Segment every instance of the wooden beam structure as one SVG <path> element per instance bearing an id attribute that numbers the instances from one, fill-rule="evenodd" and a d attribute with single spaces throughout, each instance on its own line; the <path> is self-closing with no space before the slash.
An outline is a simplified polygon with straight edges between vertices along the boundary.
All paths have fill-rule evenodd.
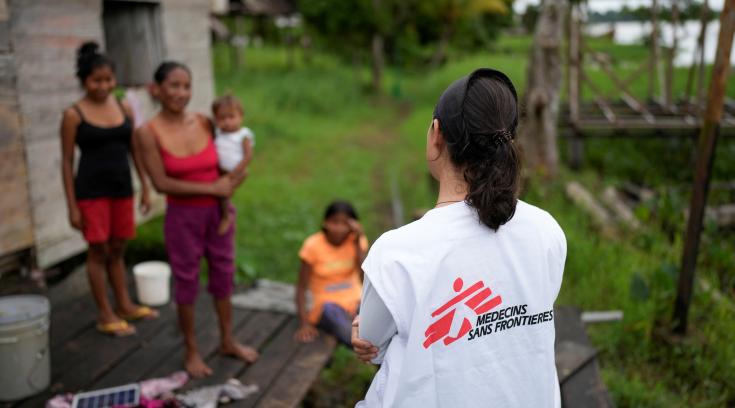
<path id="1" fill-rule="evenodd" d="M 720 30 L 718 38 L 717 51 L 707 99 L 707 104 L 700 133 L 691 201 L 683 254 L 674 313 L 674 329 L 676 333 L 685 334 L 688 326 L 688 313 L 692 296 L 694 279 L 709 185 L 717 138 L 723 113 L 725 94 L 725 87 L 730 68 L 730 58 L 735 32 L 735 0 L 726 0 L 720 16 Z"/>

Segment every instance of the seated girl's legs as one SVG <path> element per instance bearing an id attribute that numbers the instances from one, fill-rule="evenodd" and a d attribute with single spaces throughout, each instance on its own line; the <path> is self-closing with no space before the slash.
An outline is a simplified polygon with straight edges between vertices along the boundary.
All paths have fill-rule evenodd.
<path id="1" fill-rule="evenodd" d="M 196 301 L 199 285 L 200 260 L 204 253 L 206 224 L 207 220 L 206 208 L 169 205 L 167 209 L 164 227 L 164 237 L 168 256 L 175 282 L 174 289 L 180 328 L 184 336 L 186 352 L 185 363 L 186 370 L 195 378 L 211 375 L 212 371 L 204 362 L 198 351 L 194 329 L 194 305 Z"/>
<path id="2" fill-rule="evenodd" d="M 219 228 L 222 220 L 221 211 L 217 208 L 211 212 L 209 224 L 207 228 L 205 252 L 209 268 L 209 277 L 208 290 L 212 295 L 215 301 L 215 308 L 218 316 L 221 341 L 221 353 L 230 355 L 251 363 L 258 359 L 258 354 L 255 350 L 239 343 L 234 337 L 232 331 L 232 313 L 231 298 L 234 282 L 234 224 L 235 216 L 233 207 L 228 205 L 227 211 L 233 221 L 225 232 L 221 235 Z"/>
<path id="3" fill-rule="evenodd" d="M 340 306 L 334 303 L 326 303 L 325 302 L 320 320 L 317 326 L 318 327 L 326 332 L 335 336 L 339 342 L 352 349 L 351 340 L 351 329 L 353 317 L 344 309 Z"/>

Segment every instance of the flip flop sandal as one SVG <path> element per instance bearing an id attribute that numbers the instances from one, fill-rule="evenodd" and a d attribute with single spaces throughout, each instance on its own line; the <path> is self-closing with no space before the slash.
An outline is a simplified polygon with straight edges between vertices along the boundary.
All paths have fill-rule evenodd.
<path id="1" fill-rule="evenodd" d="M 143 320 L 151 320 L 159 317 L 159 313 L 157 311 L 146 306 L 141 306 L 136 309 L 133 313 L 129 314 L 118 314 L 121 318 L 128 321 Z"/>
<path id="2" fill-rule="evenodd" d="M 136 334 L 135 328 L 127 323 L 128 322 L 124 320 L 116 322 L 104 323 L 99 323 L 95 326 L 98 332 L 115 337 L 124 337 Z"/>

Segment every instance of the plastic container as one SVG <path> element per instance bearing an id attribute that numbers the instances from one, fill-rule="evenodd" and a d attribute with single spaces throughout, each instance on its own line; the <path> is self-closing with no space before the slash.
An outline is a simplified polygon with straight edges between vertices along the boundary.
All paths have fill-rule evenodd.
<path id="1" fill-rule="evenodd" d="M 0 297 L 0 401 L 11 401 L 21 399 L 35 394 L 47 388 L 50 382 L 50 362 L 49 339 L 48 335 L 50 306 L 48 301 L 45 297 L 36 295 L 19 295 L 13 296 Z"/>
<path id="2" fill-rule="evenodd" d="M 169 283 L 171 272 L 170 267 L 166 262 L 158 261 L 149 261 L 138 264 L 133 267 L 133 271 L 137 292 L 139 302 L 149 306 L 160 306 L 169 302 L 170 294 L 170 287 Z"/>

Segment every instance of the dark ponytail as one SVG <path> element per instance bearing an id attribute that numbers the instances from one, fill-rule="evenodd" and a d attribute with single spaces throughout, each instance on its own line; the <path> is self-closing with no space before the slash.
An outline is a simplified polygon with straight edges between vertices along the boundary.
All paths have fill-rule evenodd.
<path id="1" fill-rule="evenodd" d="M 163 61 L 157 68 L 154 73 L 154 80 L 158 85 L 164 82 L 170 73 L 176 69 L 184 69 L 191 78 L 191 72 L 188 66 L 182 63 L 175 61 Z"/>
<path id="2" fill-rule="evenodd" d="M 83 84 L 87 77 L 89 77 L 95 69 L 102 67 L 108 67 L 114 71 L 115 68 L 114 63 L 109 57 L 99 52 L 99 46 L 95 41 L 90 41 L 82 44 L 77 52 L 76 75 L 79 80 Z"/>
<path id="3" fill-rule="evenodd" d="M 486 69 L 481 69 L 450 86 L 440 99 L 435 115 L 439 120 L 442 133 L 447 145 L 451 161 L 461 170 L 464 178 L 468 185 L 467 204 L 476 209 L 481 222 L 493 230 L 508 222 L 514 215 L 518 199 L 521 167 L 519 151 L 513 141 L 518 123 L 518 111 L 517 96 L 511 81 L 503 74 L 497 71 Z"/>

